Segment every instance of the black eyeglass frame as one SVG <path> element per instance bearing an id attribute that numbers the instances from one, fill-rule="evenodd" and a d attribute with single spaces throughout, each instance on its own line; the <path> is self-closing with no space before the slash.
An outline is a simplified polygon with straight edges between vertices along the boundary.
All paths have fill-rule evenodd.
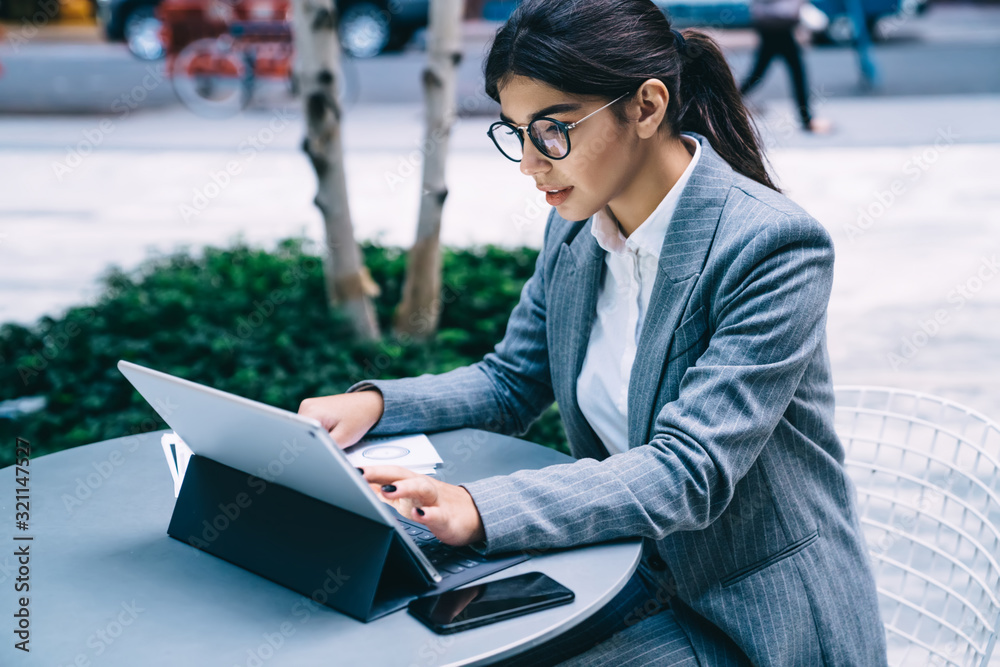
<path id="1" fill-rule="evenodd" d="M 518 163 L 523 159 L 524 141 L 525 130 L 531 142 L 539 151 L 549 159 L 558 160 L 565 159 L 571 153 L 571 143 L 569 131 L 574 128 L 588 118 L 633 93 L 625 93 L 579 120 L 572 123 L 567 123 L 548 117 L 540 117 L 533 120 L 524 126 L 518 126 L 502 120 L 494 122 L 488 129 L 487 134 L 504 157 Z M 548 121 L 556 125 L 559 129 L 566 142 L 566 151 L 564 155 L 558 157 L 550 155 L 542 143 L 536 140 L 530 129 L 533 124 L 540 121 Z M 503 150 L 493 133 L 499 125 L 513 130 L 519 138 L 522 150 L 522 159 L 513 159 Z"/>

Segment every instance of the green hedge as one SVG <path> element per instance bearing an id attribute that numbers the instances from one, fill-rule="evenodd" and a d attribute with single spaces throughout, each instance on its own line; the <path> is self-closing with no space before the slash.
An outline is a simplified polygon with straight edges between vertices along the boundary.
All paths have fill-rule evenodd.
<path id="1" fill-rule="evenodd" d="M 102 295 L 95 303 L 70 309 L 59 318 L 44 317 L 31 327 L 8 324 L 0 327 L 0 400 L 37 395 L 47 396 L 47 409 L 15 420 L 0 420 L 0 466 L 13 461 L 15 435 L 30 440 L 35 456 L 105 439 L 167 427 L 117 371 L 116 362 L 125 359 L 293 411 L 305 397 L 340 393 L 359 379 L 407 377 L 427 372 L 439 373 L 480 360 L 503 336 L 508 318 L 533 267 L 538 251 L 527 248 L 507 250 L 491 246 L 444 250 L 441 324 L 434 342 L 404 344 L 388 336 L 379 344 L 354 340 L 344 315 L 327 307 L 321 260 L 302 239 L 287 239 L 270 252 L 240 244 L 230 248 L 208 248 L 196 256 L 186 252 L 149 259 L 133 272 L 112 269 L 102 280 Z M 383 332 L 389 332 L 405 275 L 405 250 L 363 245 L 365 262 L 382 291 L 375 304 Z M 531 428 L 524 438 L 567 452 L 557 407 L 553 405 Z"/>

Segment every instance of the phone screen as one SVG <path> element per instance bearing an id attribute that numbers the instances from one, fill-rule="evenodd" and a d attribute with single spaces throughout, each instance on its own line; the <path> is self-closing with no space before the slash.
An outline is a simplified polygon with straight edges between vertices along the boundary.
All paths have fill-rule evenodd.
<path id="1" fill-rule="evenodd" d="M 419 598 L 409 604 L 409 612 L 437 632 L 452 632 L 482 625 L 572 601 L 574 593 L 539 571 L 445 592 L 441 594 Z"/>

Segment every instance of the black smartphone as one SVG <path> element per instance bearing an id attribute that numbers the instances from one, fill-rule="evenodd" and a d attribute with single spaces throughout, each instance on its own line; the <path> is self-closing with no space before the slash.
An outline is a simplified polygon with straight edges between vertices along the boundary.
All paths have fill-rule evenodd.
<path id="1" fill-rule="evenodd" d="M 489 624 L 498 621 L 571 602 L 575 596 L 572 591 L 539 571 L 515 576 L 423 597 L 410 601 L 408 609 L 410 613 L 438 634 L 448 634 Z"/>

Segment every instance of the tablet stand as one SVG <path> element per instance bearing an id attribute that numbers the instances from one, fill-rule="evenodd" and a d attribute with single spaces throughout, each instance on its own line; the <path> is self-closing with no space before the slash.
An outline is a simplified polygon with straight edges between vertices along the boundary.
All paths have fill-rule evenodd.
<path id="1" fill-rule="evenodd" d="M 331 505 L 274 482 L 264 480 L 196 454 L 190 459 L 167 532 L 170 536 L 273 581 L 366 623 L 405 606 L 409 600 L 433 587 L 402 541 L 395 529 Z"/>

